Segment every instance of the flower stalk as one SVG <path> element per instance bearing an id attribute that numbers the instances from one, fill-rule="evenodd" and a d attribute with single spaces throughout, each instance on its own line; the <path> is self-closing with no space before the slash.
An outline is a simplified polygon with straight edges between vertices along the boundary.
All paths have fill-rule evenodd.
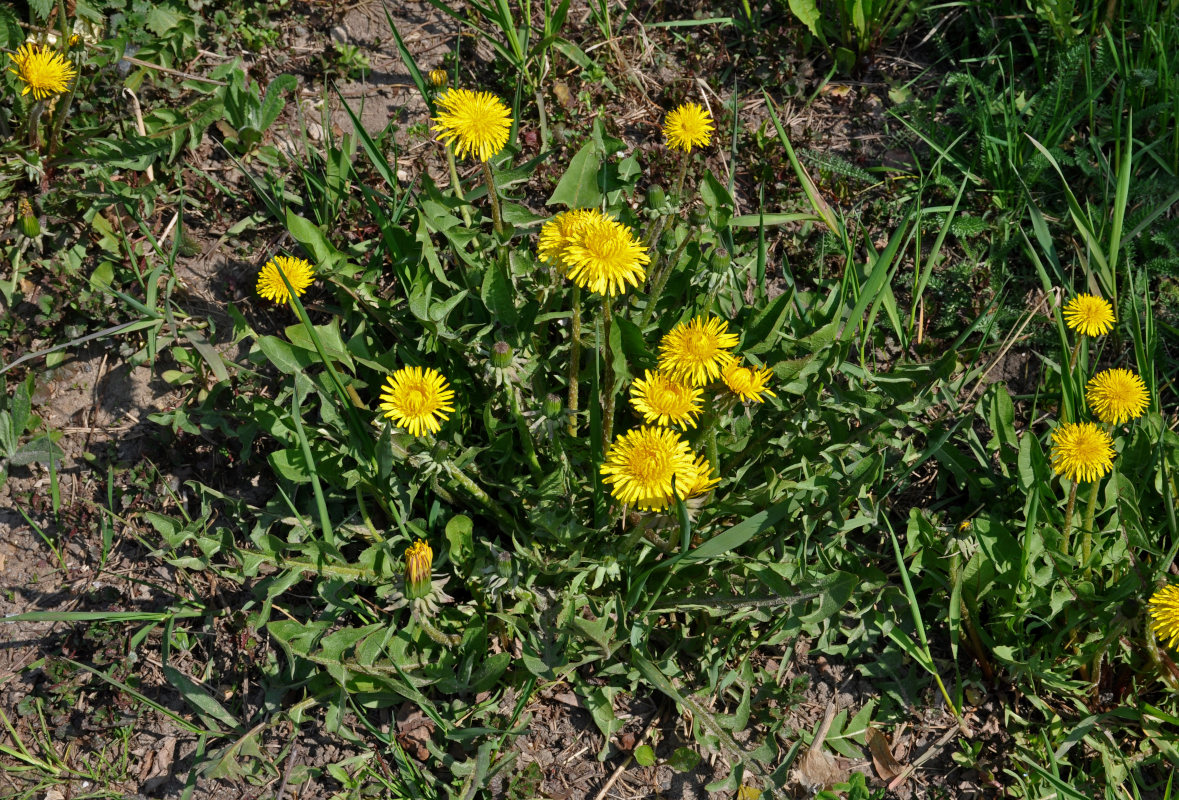
<path id="1" fill-rule="evenodd" d="M 487 161 L 481 161 L 481 166 L 487 188 L 494 226 L 497 235 L 502 239 L 505 235 L 505 226 L 502 218 L 500 205 L 491 168 Z"/>
<path id="2" fill-rule="evenodd" d="M 569 412 L 568 431 L 570 436 L 577 437 L 577 415 L 579 404 L 579 380 L 581 325 L 581 291 L 579 286 L 574 285 L 572 292 L 572 307 L 570 331 L 570 357 L 568 369 L 568 394 L 567 407 Z"/>
<path id="3" fill-rule="evenodd" d="M 603 376 L 602 421 L 602 453 L 606 452 L 613 437 L 613 426 L 615 405 L 616 383 L 616 376 L 610 346 L 610 341 L 613 317 L 612 306 L 612 297 L 604 294 L 601 309 L 602 321 L 604 333 L 600 354 L 604 364 Z"/>

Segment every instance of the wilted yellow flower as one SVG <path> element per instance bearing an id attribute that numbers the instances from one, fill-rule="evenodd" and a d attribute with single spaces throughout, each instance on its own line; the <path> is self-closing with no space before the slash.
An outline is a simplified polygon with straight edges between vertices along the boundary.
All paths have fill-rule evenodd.
<path id="1" fill-rule="evenodd" d="M 296 296 L 301 296 L 314 280 L 314 269 L 310 263 L 302 259 L 283 256 L 276 256 L 263 267 L 258 276 L 257 291 L 260 296 L 276 303 L 290 302 L 291 294 L 281 278 L 285 275 Z"/>
<path id="2" fill-rule="evenodd" d="M 696 426 L 696 417 L 701 411 L 702 391 L 664 372 L 647 370 L 644 378 L 635 380 L 631 388 L 631 404 L 643 416 L 646 423 L 684 428 Z"/>
<path id="3" fill-rule="evenodd" d="M 713 122 L 709 112 L 697 103 L 686 103 L 681 105 L 667 115 L 663 130 L 667 145 L 672 148 L 690 152 L 693 147 L 703 147 L 710 144 Z"/>
<path id="4" fill-rule="evenodd" d="M 15 54 L 8 54 L 14 65 L 9 69 L 24 85 L 22 96 L 31 92 L 36 100 L 42 100 L 53 95 L 65 92 L 71 79 L 77 75 L 75 67 L 58 52 L 48 47 L 26 43 L 17 49 Z"/>
<path id="5" fill-rule="evenodd" d="M 432 120 L 437 124 L 438 139 L 454 146 L 455 152 L 460 157 L 470 154 L 484 162 L 499 153 L 507 143 L 512 123 L 511 112 L 501 100 L 491 93 L 452 88 L 439 96 L 436 102 L 440 113 Z"/>
<path id="6" fill-rule="evenodd" d="M 750 400 L 760 403 L 764 402 L 762 395 L 777 396 L 766 385 L 772 376 L 771 370 L 767 368 L 758 368 L 741 366 L 735 361 L 722 370 L 722 378 L 729 390 L 744 400 Z"/>
<path id="7" fill-rule="evenodd" d="M 722 371 L 734 363 L 735 359 L 730 350 L 738 344 L 738 335 L 727 332 L 727 322 L 714 317 L 696 317 L 690 323 L 679 323 L 663 337 L 660 345 L 659 368 L 701 387 L 719 377 Z"/>
<path id="8" fill-rule="evenodd" d="M 414 599 L 424 596 L 429 593 L 431 586 L 431 575 L 433 552 L 427 543 L 423 539 L 418 539 L 405 551 L 406 565 L 405 579 L 407 596 Z"/>
<path id="9" fill-rule="evenodd" d="M 643 427 L 618 437 L 608 450 L 605 462 L 600 469 L 604 482 L 612 485 L 611 493 L 619 501 L 642 510 L 664 508 L 673 498 L 672 482 L 674 477 L 676 488 L 674 493 L 682 498 L 687 497 L 687 488 L 698 480 L 699 472 L 688 444 L 674 430 L 655 427 Z"/>
<path id="10" fill-rule="evenodd" d="M 579 286 L 597 294 L 612 296 L 624 292 L 629 284 L 637 287 L 646 277 L 645 267 L 650 261 L 650 257 L 643 246 L 634 236 L 630 228 L 607 216 L 596 214 L 588 218 L 575 229 L 570 241 L 561 254 L 561 260 L 567 276 Z"/>
<path id="11" fill-rule="evenodd" d="M 1052 432 L 1051 465 L 1055 472 L 1076 483 L 1096 481 L 1112 469 L 1114 451 L 1111 437 L 1094 423 L 1063 423 Z"/>
<path id="12" fill-rule="evenodd" d="M 1109 302 L 1101 298 L 1088 294 L 1078 294 L 1066 304 L 1063 311 L 1066 325 L 1070 328 L 1088 336 L 1104 335 L 1110 332 L 1115 321 L 1113 309 Z"/>
<path id="13" fill-rule="evenodd" d="M 433 368 L 404 367 L 386 379 L 379 406 L 386 417 L 416 437 L 426 432 L 437 433 L 442 423 L 455 408 L 451 403 L 455 394 L 444 377 Z"/>
<path id="14" fill-rule="evenodd" d="M 575 239 L 580 230 L 588 220 L 605 217 L 598 210 L 576 209 L 557 214 L 543 225 L 539 237 L 537 252 L 540 259 L 546 263 L 561 263 L 566 249 Z"/>
<path id="15" fill-rule="evenodd" d="M 1098 374 L 1087 383 L 1086 397 L 1089 407 L 1102 422 L 1117 425 L 1141 416 L 1149 405 L 1149 395 L 1143 380 L 1136 374 L 1126 369 L 1109 369 Z"/>

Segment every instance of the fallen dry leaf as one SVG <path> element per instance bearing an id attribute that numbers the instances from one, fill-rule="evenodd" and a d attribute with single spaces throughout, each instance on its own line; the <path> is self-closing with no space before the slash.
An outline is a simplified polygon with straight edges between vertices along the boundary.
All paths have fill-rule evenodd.
<path id="1" fill-rule="evenodd" d="M 875 728 L 869 727 L 867 731 L 867 743 L 877 775 L 884 781 L 890 781 L 903 771 L 903 767 L 892 754 L 890 745 L 886 736 Z"/>

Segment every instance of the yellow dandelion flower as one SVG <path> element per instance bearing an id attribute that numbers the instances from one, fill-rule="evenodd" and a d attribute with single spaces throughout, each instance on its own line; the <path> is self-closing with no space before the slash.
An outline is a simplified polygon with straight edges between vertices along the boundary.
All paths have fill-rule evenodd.
<path id="1" fill-rule="evenodd" d="M 499 153 L 507 143 L 512 123 L 511 112 L 501 100 L 491 93 L 452 88 L 439 96 L 436 102 L 440 113 L 432 119 L 436 123 L 439 140 L 453 145 L 456 153 L 460 158 L 470 154 L 484 162 Z"/>
<path id="2" fill-rule="evenodd" d="M 1150 615 L 1152 619 L 1150 626 L 1160 640 L 1164 640 L 1168 647 L 1175 648 L 1179 640 L 1179 585 L 1169 585 L 1155 592 L 1149 600 Z"/>
<path id="3" fill-rule="evenodd" d="M 435 69 L 430 71 L 428 76 L 431 84 L 437 88 L 441 88 L 445 87 L 448 81 L 447 73 L 441 69 Z"/>
<path id="4" fill-rule="evenodd" d="M 579 286 L 597 294 L 612 296 L 624 292 L 629 284 L 637 287 L 646 277 L 645 267 L 650 261 L 650 257 L 643 246 L 634 236 L 630 228 L 607 216 L 597 214 L 586 219 L 575 231 L 571 241 L 564 250 L 561 257 L 567 276 Z"/>
<path id="5" fill-rule="evenodd" d="M 279 304 L 289 302 L 292 296 L 281 278 L 285 275 L 296 296 L 302 296 L 313 281 L 314 269 L 310 263 L 302 259 L 283 256 L 275 256 L 260 271 L 257 283 L 257 291 L 260 296 Z"/>
<path id="6" fill-rule="evenodd" d="M 69 81 L 76 76 L 77 72 L 73 64 L 56 51 L 48 47 L 26 43 L 17 50 L 15 54 L 8 54 L 14 65 L 9 69 L 24 85 L 22 96 L 31 92 L 36 100 L 42 100 L 53 95 L 63 93 L 67 90 Z"/>
<path id="7" fill-rule="evenodd" d="M 540 232 L 537 251 L 539 259 L 546 263 L 561 263 L 566 249 L 576 238 L 581 228 L 590 220 L 605 217 L 598 210 L 576 209 L 560 213 L 544 224 Z"/>
<path id="8" fill-rule="evenodd" d="M 672 148 L 690 152 L 693 147 L 703 147 L 709 145 L 711 140 L 711 133 L 714 128 L 713 121 L 708 111 L 698 103 L 686 103 L 681 105 L 667 115 L 664 124 L 663 132 L 667 145 Z"/>
<path id="9" fill-rule="evenodd" d="M 682 498 L 686 496 L 686 488 L 695 482 L 699 474 L 687 442 L 671 429 L 654 427 L 644 427 L 619 436 L 608 450 L 605 463 L 600 468 L 604 483 L 612 484 L 611 492 L 620 502 L 643 510 L 664 508 L 673 498 L 672 482 L 674 477 L 677 494 Z"/>
<path id="10" fill-rule="evenodd" d="M 777 396 L 766 385 L 772 376 L 771 370 L 767 368 L 745 367 L 734 361 L 723 370 L 721 376 L 729 390 L 744 400 L 750 400 L 760 403 L 764 402 L 762 395 Z"/>
<path id="11" fill-rule="evenodd" d="M 1113 309 L 1109 302 L 1099 297 L 1087 294 L 1079 294 L 1070 300 L 1064 307 L 1063 312 L 1066 325 L 1071 329 L 1088 336 L 1095 336 L 1107 334 L 1111 331 L 1115 320 Z"/>
<path id="12" fill-rule="evenodd" d="M 685 383 L 664 372 L 647 370 L 644 378 L 635 380 L 631 388 L 631 404 L 643 416 L 646 423 L 684 428 L 697 426 L 696 417 L 701 413 L 702 391 L 698 388 Z"/>
<path id="13" fill-rule="evenodd" d="M 1141 377 L 1126 369 L 1110 369 L 1100 373 L 1090 380 L 1087 386 L 1086 397 L 1089 407 L 1102 422 L 1118 425 L 1142 415 L 1149 405 L 1149 394 Z"/>
<path id="14" fill-rule="evenodd" d="M 720 482 L 720 478 L 714 475 L 708 459 L 704 456 L 698 456 L 693 464 L 694 474 L 685 481 L 683 489 L 685 499 L 696 497 L 710 491 Z M 677 489 L 679 482 L 677 478 Z"/>
<path id="15" fill-rule="evenodd" d="M 1114 453 L 1111 436 L 1092 422 L 1079 423 L 1063 423 L 1052 432 L 1051 464 L 1054 471 L 1076 483 L 1096 481 L 1111 470 Z"/>
<path id="16" fill-rule="evenodd" d="M 455 409 L 451 402 L 455 394 L 444 377 L 433 368 L 405 367 L 386 378 L 379 406 L 387 418 L 417 438 L 426 432 L 437 433 L 441 424 Z"/>
<path id="17" fill-rule="evenodd" d="M 659 368 L 682 379 L 691 381 L 694 385 L 702 386 L 719 377 L 722 372 L 736 361 L 730 350 L 738 344 L 738 335 L 727 332 L 727 322 L 714 317 L 696 317 L 689 323 L 679 323 L 663 337 L 660 346 Z"/>
<path id="18" fill-rule="evenodd" d="M 433 552 L 427 543 L 421 539 L 417 539 L 405 552 L 406 566 L 405 579 L 407 594 L 412 598 L 421 597 L 428 593 L 431 587 L 431 575 Z"/>

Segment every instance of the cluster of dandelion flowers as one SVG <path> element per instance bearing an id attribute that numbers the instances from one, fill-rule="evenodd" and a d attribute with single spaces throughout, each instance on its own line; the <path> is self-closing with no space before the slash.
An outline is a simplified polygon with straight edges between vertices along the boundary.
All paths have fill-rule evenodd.
<path id="1" fill-rule="evenodd" d="M 1153 594 L 1149 601 L 1151 622 L 1150 627 L 1160 639 L 1165 641 L 1168 647 L 1175 648 L 1179 640 L 1179 585 L 1167 585 Z"/>
<path id="2" fill-rule="evenodd" d="M 727 322 L 714 317 L 698 317 L 687 323 L 679 323 L 663 337 L 660 345 L 659 368 L 696 386 L 703 386 L 718 378 L 723 371 L 735 363 L 735 358 L 730 351 L 738 344 L 738 335 L 727 332 Z"/>
<path id="3" fill-rule="evenodd" d="M 742 366 L 735 361 L 722 370 L 721 376 L 723 381 L 730 391 L 743 400 L 749 400 L 760 403 L 764 402 L 763 395 L 777 396 L 767 385 L 772 375 L 771 369 Z"/>
<path id="4" fill-rule="evenodd" d="M 1087 383 L 1086 399 L 1090 408 L 1101 421 L 1109 424 L 1118 425 L 1141 416 L 1149 405 L 1149 394 L 1141 377 L 1128 370 L 1122 369 L 1109 369 L 1098 374 Z"/>
<path id="5" fill-rule="evenodd" d="M 713 121 L 708 111 L 696 103 L 686 103 L 681 105 L 667 115 L 664 122 L 663 132 L 667 145 L 671 148 L 689 152 L 695 147 L 703 147 L 710 144 L 712 132 L 714 128 Z"/>
<path id="6" fill-rule="evenodd" d="M 1066 324 L 1069 328 L 1087 336 L 1107 335 L 1112 329 L 1115 321 L 1113 308 L 1109 302 L 1101 298 L 1088 294 L 1079 294 L 1071 299 L 1064 307 L 1063 312 Z"/>
<path id="7" fill-rule="evenodd" d="M 628 227 L 608 216 L 596 213 L 578 224 L 571 240 L 561 253 L 561 262 L 568 278 L 582 288 L 598 294 L 611 296 L 625 292 L 628 284 L 637 287 L 646 277 L 646 266 L 650 261 L 650 256 Z"/>
<path id="8" fill-rule="evenodd" d="M 614 497 L 624 504 L 643 510 L 657 510 L 665 507 L 673 498 L 673 480 L 675 485 L 675 494 L 685 499 L 689 486 L 699 481 L 699 469 L 688 444 L 673 429 L 654 427 L 643 427 L 619 436 L 609 449 L 605 462 L 600 469 L 604 482 L 612 485 L 611 491 Z"/>
<path id="9" fill-rule="evenodd" d="M 455 394 L 444 377 L 432 368 L 404 367 L 387 378 L 381 394 L 379 407 L 385 416 L 417 438 L 425 433 L 437 433 L 443 421 L 455 410 L 452 401 Z"/>
<path id="10" fill-rule="evenodd" d="M 26 43 L 9 56 L 13 63 L 9 70 L 25 85 L 21 96 L 31 93 L 36 100 L 41 100 L 66 91 L 70 80 L 76 76 L 77 72 L 73 64 L 56 51 L 46 46 Z"/>
<path id="11" fill-rule="evenodd" d="M 634 380 L 631 389 L 631 404 L 642 415 L 646 423 L 664 426 L 676 426 L 682 429 L 697 426 L 696 418 L 702 411 L 702 391 L 662 371 L 647 370 L 644 378 Z"/>
<path id="12" fill-rule="evenodd" d="M 1086 483 L 1096 481 L 1112 469 L 1114 451 L 1111 436 L 1094 423 L 1063 423 L 1052 432 L 1051 466 L 1058 475 L 1064 476 L 1075 483 Z"/>
<path id="13" fill-rule="evenodd" d="M 588 220 L 605 217 L 598 210 L 576 209 L 558 214 L 542 226 L 538 243 L 537 254 L 541 261 L 551 264 L 560 264 L 567 249 L 577 238 L 580 231 Z"/>
<path id="14" fill-rule="evenodd" d="M 302 296 L 314 280 L 314 269 L 310 263 L 302 259 L 283 256 L 276 256 L 263 267 L 258 276 L 257 291 L 260 296 L 279 304 L 290 302 L 291 294 L 283 280 L 284 274 L 295 296 Z"/>
<path id="15" fill-rule="evenodd" d="M 499 98 L 488 92 L 476 92 L 464 89 L 450 88 L 435 100 L 440 113 L 434 119 L 439 140 L 454 146 L 455 153 L 461 157 L 471 154 L 484 163 L 500 152 L 507 143 L 512 123 L 511 112 Z"/>

